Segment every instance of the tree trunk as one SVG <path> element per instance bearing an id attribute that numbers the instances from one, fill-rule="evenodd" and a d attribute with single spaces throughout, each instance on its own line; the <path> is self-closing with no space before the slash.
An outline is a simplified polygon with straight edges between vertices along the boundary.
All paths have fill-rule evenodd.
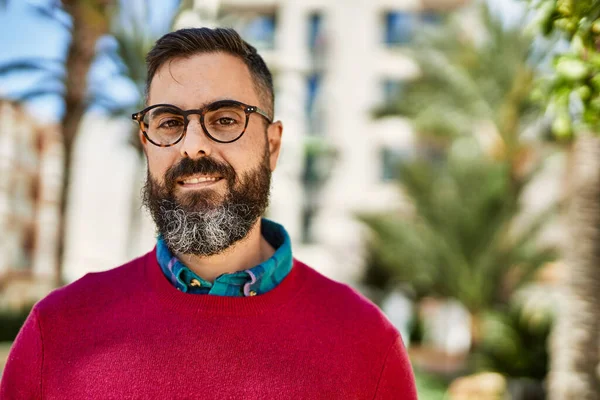
<path id="1" fill-rule="evenodd" d="M 113 2 L 109 0 L 63 0 L 64 9 L 72 16 L 72 24 L 71 40 L 66 63 L 65 103 L 66 107 L 62 123 L 63 142 L 64 146 L 63 181 L 61 199 L 61 214 L 59 230 L 58 259 L 59 270 L 56 275 L 57 285 L 62 283 L 61 274 L 65 245 L 66 215 L 68 199 L 72 153 L 77 132 L 82 118 L 87 107 L 87 76 L 96 53 L 96 42 L 100 37 L 108 32 L 108 5 Z"/>
<path id="2" fill-rule="evenodd" d="M 39 159 L 36 213 L 34 247 L 32 262 L 32 270 L 37 281 L 46 283 L 51 287 L 55 285 L 58 269 L 58 243 L 60 243 L 61 205 L 62 186 L 64 179 L 63 161 L 64 157 L 64 149 L 61 126 L 56 125 L 44 126 L 44 133 L 39 139 Z"/>
<path id="3" fill-rule="evenodd" d="M 600 137 L 595 137 L 589 134 L 582 134 L 575 144 L 572 156 L 569 204 L 567 212 L 567 239 L 565 244 L 564 255 L 568 270 L 558 317 L 551 339 L 551 368 L 548 385 L 549 400 L 600 400 L 600 383 L 598 379 L 597 369 L 599 360 L 600 316 Z"/>

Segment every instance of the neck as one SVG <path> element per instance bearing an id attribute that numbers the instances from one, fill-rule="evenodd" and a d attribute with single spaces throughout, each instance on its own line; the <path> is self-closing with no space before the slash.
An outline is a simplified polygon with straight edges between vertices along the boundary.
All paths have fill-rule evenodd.
<path id="1" fill-rule="evenodd" d="M 246 237 L 221 253 L 213 256 L 199 256 L 187 254 L 175 254 L 186 266 L 203 279 L 212 283 L 219 276 L 226 273 L 232 273 L 245 270 L 253 267 L 267 260 L 274 254 L 275 250 L 261 235 L 261 220 L 260 217 L 251 229 Z"/>

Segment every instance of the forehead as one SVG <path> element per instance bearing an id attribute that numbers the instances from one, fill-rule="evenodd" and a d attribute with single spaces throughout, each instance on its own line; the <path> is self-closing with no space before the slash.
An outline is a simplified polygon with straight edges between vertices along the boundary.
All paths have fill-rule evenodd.
<path id="1" fill-rule="evenodd" d="M 248 68 L 240 58 L 224 53 L 203 53 L 184 58 L 176 58 L 167 61 L 158 69 L 150 84 L 148 98 L 148 105 L 163 103 L 173 104 L 185 109 L 197 108 L 204 104 L 221 99 L 232 99 L 253 105 L 258 105 L 258 97 Z"/>

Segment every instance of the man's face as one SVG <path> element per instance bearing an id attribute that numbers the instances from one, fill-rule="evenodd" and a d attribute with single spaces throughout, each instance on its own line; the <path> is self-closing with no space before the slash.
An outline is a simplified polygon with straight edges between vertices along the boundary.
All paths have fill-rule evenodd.
<path id="1" fill-rule="evenodd" d="M 153 145 L 140 135 L 148 161 L 148 180 L 144 190 L 144 202 L 151 212 L 160 232 L 172 251 L 179 254 L 211 255 L 219 253 L 245 237 L 267 206 L 271 172 L 275 167 L 279 152 L 282 128 L 279 122 L 268 125 L 258 114 L 251 115 L 246 131 L 240 139 L 231 143 L 216 143 L 203 132 L 198 115 L 190 115 L 186 135 L 181 141 L 172 147 L 162 148 Z M 209 53 L 169 61 L 159 68 L 152 80 L 149 90 L 148 105 L 163 103 L 175 105 L 184 110 L 201 108 L 215 101 L 228 99 L 263 108 L 248 69 L 242 61 L 231 55 L 219 53 Z"/>

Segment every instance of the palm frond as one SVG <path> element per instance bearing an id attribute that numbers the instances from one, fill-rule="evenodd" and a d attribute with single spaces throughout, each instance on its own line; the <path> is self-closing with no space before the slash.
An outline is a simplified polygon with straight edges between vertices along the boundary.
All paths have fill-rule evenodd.
<path id="1" fill-rule="evenodd" d="M 531 38 L 519 31 L 518 27 L 508 27 L 499 17 L 492 14 L 487 6 L 481 5 L 479 14 L 480 26 L 476 34 L 464 30 L 462 20 L 450 16 L 437 30 L 429 30 L 418 35 L 414 46 L 410 49 L 409 54 L 418 64 L 421 72 L 419 77 L 411 82 L 396 101 L 381 106 L 375 112 L 375 116 L 401 115 L 412 119 L 419 135 L 454 138 L 471 134 L 479 121 L 491 121 L 508 144 L 532 121 L 531 115 L 539 116 L 539 106 L 530 101 L 530 93 L 533 87 L 533 69 L 531 53 Z"/>
<path id="2" fill-rule="evenodd" d="M 415 282 L 417 292 L 432 292 L 457 299 L 474 312 L 506 301 L 504 282 L 511 269 L 518 268 L 522 282 L 528 281 L 539 267 L 554 257 L 554 252 L 538 245 L 539 234 L 550 216 L 556 211 L 555 207 L 549 209 L 516 232 L 514 228 L 515 218 L 521 212 L 519 200 L 523 187 L 511 185 L 511 170 L 509 164 L 488 159 L 482 155 L 465 159 L 450 153 L 448 157 L 435 163 L 417 159 L 402 166 L 399 181 L 406 197 L 414 207 L 414 213 L 407 215 L 362 216 L 362 221 L 374 232 L 371 247 L 381 264 L 399 280 L 410 283 Z"/>
<path id="3" fill-rule="evenodd" d="M 20 72 L 37 72 L 41 71 L 55 74 L 56 77 L 61 79 L 64 78 L 64 69 L 62 68 L 63 60 L 58 59 L 36 58 L 29 58 L 27 59 L 19 59 L 2 64 L 0 64 L 0 76 Z"/>
<path id="4" fill-rule="evenodd" d="M 35 13 L 42 17 L 50 19 L 62 26 L 65 29 L 70 31 L 72 28 L 71 22 L 67 14 L 61 15 L 62 9 L 61 0 L 52 0 L 44 4 L 27 2 L 28 4 Z"/>
<path id="5" fill-rule="evenodd" d="M 63 88 L 54 86 L 48 86 L 44 87 L 40 87 L 27 91 L 16 94 L 11 94 L 7 96 L 12 100 L 18 102 L 25 103 L 38 98 L 41 97 L 50 95 L 63 96 L 65 92 Z"/>
<path id="6" fill-rule="evenodd" d="M 64 84 L 65 72 L 59 60 L 38 59 L 32 58 L 33 59 L 19 60 L 5 64 L 0 65 L 0 77 L 7 78 L 16 74 L 30 74 L 34 73 L 41 76 L 36 82 L 30 85 L 26 89 L 13 92 L 5 95 L 15 101 L 26 102 L 41 96 L 52 95 L 63 96 L 65 91 Z"/>

